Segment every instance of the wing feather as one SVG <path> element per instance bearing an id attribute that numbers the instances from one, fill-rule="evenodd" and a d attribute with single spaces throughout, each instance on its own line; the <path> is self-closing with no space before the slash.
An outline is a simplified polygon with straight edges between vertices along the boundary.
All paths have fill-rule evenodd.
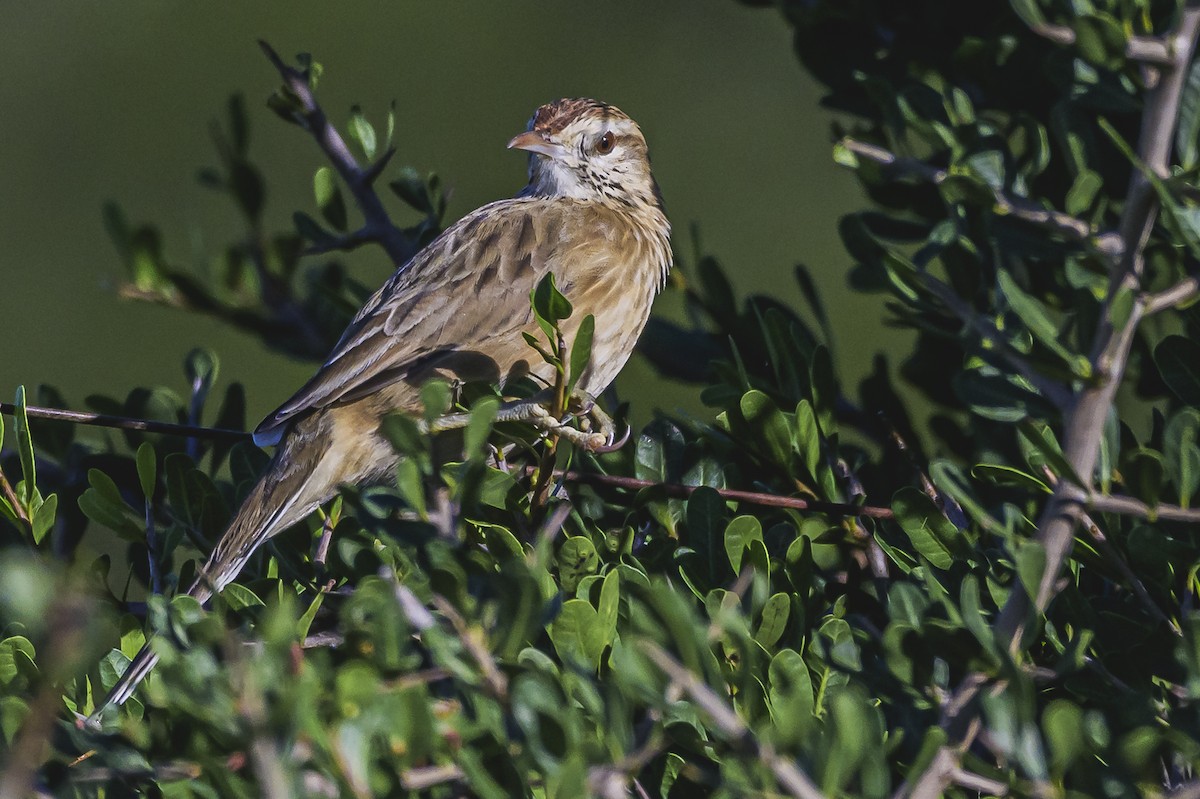
<path id="1" fill-rule="evenodd" d="M 443 359 L 465 347 L 473 354 L 497 352 L 496 340 L 521 342 L 519 332 L 533 323 L 527 300 L 529 293 L 549 270 L 560 271 L 563 248 L 559 239 L 572 228 L 570 220 L 557 218 L 573 209 L 537 198 L 521 197 L 487 204 L 449 228 L 398 271 L 365 303 L 318 372 L 292 397 L 260 424 L 253 435 L 260 447 L 277 443 L 291 421 L 324 407 L 351 401 L 431 367 L 431 360 Z M 512 364 L 498 363 L 503 375 Z"/>

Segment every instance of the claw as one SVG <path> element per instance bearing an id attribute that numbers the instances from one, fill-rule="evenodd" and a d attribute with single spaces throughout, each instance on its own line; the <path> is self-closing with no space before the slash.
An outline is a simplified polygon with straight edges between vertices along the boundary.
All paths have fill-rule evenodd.
<path id="1" fill-rule="evenodd" d="M 616 451 L 623 447 L 629 440 L 631 436 L 631 427 L 626 423 L 626 429 L 620 438 L 614 441 L 611 435 L 605 444 L 590 449 L 592 453 L 602 454 Z"/>

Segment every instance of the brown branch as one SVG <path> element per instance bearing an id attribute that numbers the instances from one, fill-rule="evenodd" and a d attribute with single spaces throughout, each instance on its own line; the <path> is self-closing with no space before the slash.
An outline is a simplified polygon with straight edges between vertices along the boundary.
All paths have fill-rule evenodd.
<path id="1" fill-rule="evenodd" d="M 716 488 L 715 490 L 723 499 L 768 507 L 777 507 L 844 516 L 890 519 L 895 516 L 890 508 L 875 506 L 864 506 L 830 502 L 731 489 Z M 663 490 L 669 497 L 686 499 L 703 486 L 696 486 L 671 483 L 657 483 L 653 481 L 624 476 L 566 471 L 555 471 L 555 476 L 568 482 L 579 484 L 634 490 L 653 488 Z M 532 467 L 526 467 L 526 472 L 532 471 Z"/>
<path id="2" fill-rule="evenodd" d="M 251 433 L 234 430 L 163 422 L 34 406 L 26 406 L 28 417 L 73 423 L 188 437 L 242 441 L 251 439 Z M 827 502 L 755 492 L 717 488 L 718 494 L 728 500 L 769 507 L 776 507 L 852 517 L 891 519 L 893 514 L 890 508 Z M 699 487 L 680 484 L 661 483 L 629 477 L 568 471 L 554 471 L 554 478 L 574 483 L 632 490 L 655 487 L 661 489 L 670 497 L 687 498 Z M 11 414 L 15 411 L 11 404 L 0 402 L 0 413 Z M 526 467 L 526 474 L 534 468 Z"/>
<path id="3" fill-rule="evenodd" d="M 252 436 L 246 432 L 227 429 L 172 423 L 95 413 L 72 411 L 34 406 L 26 406 L 27 417 L 49 420 L 153 433 L 218 440 L 249 440 Z M 16 412 L 13 404 L 0 402 L 0 413 L 11 416 Z"/>
<path id="4" fill-rule="evenodd" d="M 14 513 L 19 521 L 32 531 L 32 523 L 27 514 L 24 506 L 5 474 L 0 470 L 0 492 L 12 507 Z"/>
<path id="5" fill-rule="evenodd" d="M 345 183 L 364 217 L 365 223 L 358 235 L 379 242 L 397 268 L 406 263 L 413 255 L 413 246 L 400 229 L 394 225 L 373 185 L 375 180 L 393 154 L 391 148 L 373 164 L 364 168 L 357 161 L 339 132 L 329 121 L 313 94 L 306 75 L 298 69 L 286 65 L 270 45 L 260 39 L 259 44 L 270 61 L 280 74 L 288 91 L 300 105 L 296 120 L 309 132 Z"/>

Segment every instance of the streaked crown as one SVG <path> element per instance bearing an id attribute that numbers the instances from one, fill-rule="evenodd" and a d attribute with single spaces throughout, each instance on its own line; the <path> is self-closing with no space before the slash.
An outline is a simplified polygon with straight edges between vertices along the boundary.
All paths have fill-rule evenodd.
<path id="1" fill-rule="evenodd" d="M 646 141 L 638 125 L 618 108 L 592 99 L 579 98 L 560 100 L 540 106 L 529 121 L 527 132 L 515 137 L 508 146 L 530 151 L 529 185 L 523 194 L 541 196 L 558 196 L 597 201 L 616 206 L 661 208 L 661 196 L 651 171 Z"/>

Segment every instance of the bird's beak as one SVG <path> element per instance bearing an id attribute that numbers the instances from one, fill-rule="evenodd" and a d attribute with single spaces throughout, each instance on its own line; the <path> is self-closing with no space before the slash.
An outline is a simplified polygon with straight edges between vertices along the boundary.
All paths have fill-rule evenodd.
<path id="1" fill-rule="evenodd" d="M 510 149 L 520 149 L 553 158 L 558 158 L 566 154 L 566 149 L 560 144 L 551 140 L 544 134 L 534 131 L 527 131 L 511 139 L 507 146 Z"/>

